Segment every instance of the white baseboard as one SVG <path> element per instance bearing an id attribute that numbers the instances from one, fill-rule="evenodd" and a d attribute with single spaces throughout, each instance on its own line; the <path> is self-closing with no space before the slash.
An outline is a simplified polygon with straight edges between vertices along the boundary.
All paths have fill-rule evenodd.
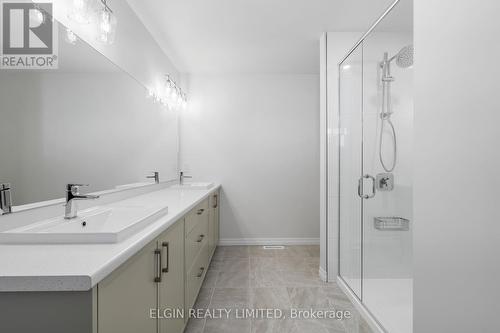
<path id="1" fill-rule="evenodd" d="M 219 245 L 224 246 L 247 245 L 319 245 L 321 239 L 317 238 L 227 238 L 219 240 Z"/>
<path id="2" fill-rule="evenodd" d="M 319 276 L 322 281 L 327 282 L 328 282 L 327 273 L 321 266 L 319 269 Z"/>

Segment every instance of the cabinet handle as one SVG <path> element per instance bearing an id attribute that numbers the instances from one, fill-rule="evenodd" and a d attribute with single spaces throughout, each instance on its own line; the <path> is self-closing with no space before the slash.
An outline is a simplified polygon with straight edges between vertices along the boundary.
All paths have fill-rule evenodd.
<path id="1" fill-rule="evenodd" d="M 215 202 L 213 206 L 213 208 L 217 208 L 218 206 L 218 196 L 216 193 L 214 196 Z"/>
<path id="2" fill-rule="evenodd" d="M 201 278 L 205 269 L 205 267 L 200 267 L 200 271 L 198 275 L 195 277 L 200 278 Z"/>
<path id="3" fill-rule="evenodd" d="M 162 277 L 161 264 L 162 260 L 161 259 L 161 251 L 158 249 L 157 248 L 154 252 L 155 258 L 155 275 L 154 282 L 159 283 L 162 281 Z"/>
<path id="4" fill-rule="evenodd" d="M 200 235 L 198 240 L 197 241 L 198 243 L 202 242 L 205 236 L 206 235 L 201 234 L 203 235 Z"/>
<path id="5" fill-rule="evenodd" d="M 169 271 L 169 242 L 163 242 L 162 244 L 162 248 L 166 250 L 166 265 L 162 270 L 163 273 L 168 273 Z"/>
<path id="6" fill-rule="evenodd" d="M 197 211 L 197 215 L 201 215 L 204 211 L 204 209 L 200 209 Z"/>

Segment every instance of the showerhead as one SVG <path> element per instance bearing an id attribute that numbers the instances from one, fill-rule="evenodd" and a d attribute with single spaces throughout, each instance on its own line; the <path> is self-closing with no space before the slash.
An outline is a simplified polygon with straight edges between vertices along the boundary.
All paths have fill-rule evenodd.
<path id="1" fill-rule="evenodd" d="M 382 75 L 381 80 L 385 83 L 389 83 L 394 81 L 394 78 L 391 74 L 391 62 L 395 60 L 396 64 L 401 68 L 408 68 L 413 65 L 414 60 L 414 49 L 412 44 L 411 44 L 404 47 L 396 54 L 389 59 L 388 52 L 384 52 L 384 56 L 383 61 L 379 63 L 380 67 L 382 70 Z"/>
<path id="2" fill-rule="evenodd" d="M 397 55 L 395 55 L 396 63 L 399 67 L 403 68 L 407 68 L 413 65 L 414 59 L 414 50 L 413 45 L 409 45 L 404 47 L 399 51 Z"/>

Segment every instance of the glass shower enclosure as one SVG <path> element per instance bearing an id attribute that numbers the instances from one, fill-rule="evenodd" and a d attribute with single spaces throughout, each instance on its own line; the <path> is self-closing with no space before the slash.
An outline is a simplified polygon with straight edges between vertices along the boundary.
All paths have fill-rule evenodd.
<path id="1" fill-rule="evenodd" d="M 385 331 L 392 333 L 412 333 L 412 149 L 413 127 L 413 39 L 411 11 L 408 4 L 401 0 L 393 5 L 339 64 L 339 268 L 339 277 L 359 300 Z"/>

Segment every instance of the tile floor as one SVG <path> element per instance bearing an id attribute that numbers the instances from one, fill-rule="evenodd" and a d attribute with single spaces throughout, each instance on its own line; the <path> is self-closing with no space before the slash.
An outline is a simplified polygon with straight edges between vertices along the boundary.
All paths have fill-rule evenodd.
<path id="1" fill-rule="evenodd" d="M 184 333 L 371 333 L 371 331 L 361 318 L 350 302 L 335 283 L 324 283 L 318 278 L 319 260 L 319 246 L 289 246 L 282 250 L 266 250 L 259 246 L 230 246 L 228 247 L 218 247 L 195 305 L 195 309 L 232 309 L 229 318 L 190 319 Z M 347 310 L 352 314 L 352 319 L 290 319 L 291 309 L 302 309 Z M 237 311 L 245 308 L 254 309 L 281 309 L 285 319 L 242 319 L 236 318 Z"/>

